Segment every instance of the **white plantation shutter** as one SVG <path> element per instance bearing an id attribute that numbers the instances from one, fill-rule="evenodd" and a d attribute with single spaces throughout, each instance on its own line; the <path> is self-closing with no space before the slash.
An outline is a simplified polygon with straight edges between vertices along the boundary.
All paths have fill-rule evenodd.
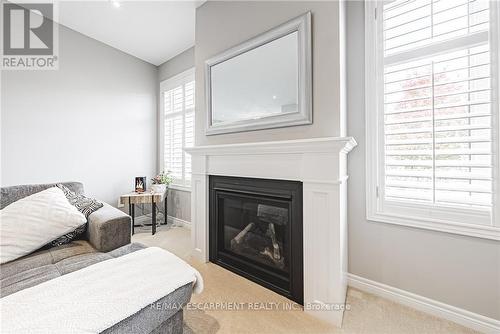
<path id="1" fill-rule="evenodd" d="M 492 143 L 491 72 L 488 34 L 489 22 L 489 2 L 479 0 L 432 0 L 410 1 L 398 0 L 384 6 L 383 18 L 384 84 L 385 192 L 386 199 L 403 200 L 470 206 L 492 207 Z M 391 58 L 395 53 L 399 53 L 397 57 Z"/>
<path id="2" fill-rule="evenodd" d="M 374 149 L 379 153 L 375 185 L 378 204 L 374 206 L 376 210 L 400 217 L 424 218 L 433 221 L 448 221 L 466 223 L 492 224 L 491 214 L 494 203 L 494 185 L 495 139 L 498 134 L 495 118 L 498 108 L 497 68 L 498 42 L 490 43 L 498 38 L 497 13 L 496 3 L 483 0 L 397 0 L 376 4 L 377 15 L 374 48 L 376 55 L 376 93 L 373 97 L 379 109 Z M 470 218 L 472 213 L 481 219 Z"/>
<path id="3" fill-rule="evenodd" d="M 194 81 L 189 81 L 185 86 L 185 118 L 184 120 L 185 124 L 184 128 L 185 130 L 185 137 L 184 147 L 194 147 L 194 94 L 195 90 L 194 85 Z M 186 183 L 189 184 L 191 183 L 191 157 L 188 153 L 185 156 L 184 172 Z"/>
<path id="4" fill-rule="evenodd" d="M 398 1 L 388 2 L 383 8 L 384 52 L 385 56 L 427 46 L 433 43 L 447 41 L 461 37 L 469 37 L 475 33 L 487 31 L 489 27 L 489 3 L 485 0 L 422 0 Z"/>
<path id="5" fill-rule="evenodd" d="M 162 88 L 163 100 L 163 118 L 164 122 L 163 155 L 163 169 L 171 172 L 171 174 L 174 180 L 173 184 L 181 186 L 189 186 L 191 181 L 191 160 L 189 155 L 184 152 L 184 148 L 194 146 L 194 77 L 191 75 L 185 75 L 170 82 L 166 81 Z"/>

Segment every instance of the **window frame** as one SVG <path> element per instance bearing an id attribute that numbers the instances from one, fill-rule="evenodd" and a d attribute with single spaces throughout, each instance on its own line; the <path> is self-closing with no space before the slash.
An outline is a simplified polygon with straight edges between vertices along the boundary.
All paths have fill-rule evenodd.
<path id="1" fill-rule="evenodd" d="M 496 1 L 490 1 L 490 19 L 491 87 L 493 92 L 491 101 L 492 123 L 492 135 L 493 199 L 491 212 L 482 209 L 449 207 L 439 205 L 427 204 L 407 203 L 385 200 L 383 194 L 385 176 L 384 171 L 384 110 L 379 87 L 384 87 L 383 82 L 383 43 L 378 41 L 383 37 L 382 27 L 377 22 L 377 16 L 381 17 L 382 7 L 385 1 L 365 1 L 365 118 L 366 152 L 366 217 L 368 221 L 379 222 L 424 229 L 496 240 L 500 240 L 500 181 L 499 168 L 500 164 L 499 147 L 500 128 L 499 119 L 499 93 L 500 70 L 499 47 L 498 43 L 499 33 L 500 3 Z"/>
<path id="2" fill-rule="evenodd" d="M 166 120 L 164 109 L 165 108 L 164 101 L 164 93 L 180 85 L 183 85 L 191 81 L 195 81 L 195 68 L 191 68 L 183 72 L 160 82 L 159 95 L 159 106 L 158 119 L 159 125 L 158 129 L 159 137 L 158 162 L 159 171 L 166 170 L 164 158 L 165 140 L 165 118 Z M 180 183 L 173 182 L 168 188 L 178 190 L 189 192 L 191 191 L 191 185 L 186 183 L 185 170 L 185 158 L 186 152 L 184 152 L 185 144 L 185 118 L 186 112 L 184 108 L 183 111 L 173 113 L 173 115 L 178 114 L 182 114 L 184 119 L 183 126 L 183 160 L 182 164 L 183 174 L 182 182 Z M 196 100 L 195 102 L 195 110 L 196 108 Z"/>

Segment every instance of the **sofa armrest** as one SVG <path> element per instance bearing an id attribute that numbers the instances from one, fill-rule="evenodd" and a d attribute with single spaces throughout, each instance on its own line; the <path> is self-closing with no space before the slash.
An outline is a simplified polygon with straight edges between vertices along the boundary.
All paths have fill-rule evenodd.
<path id="1" fill-rule="evenodd" d="M 88 226 L 86 234 L 88 240 L 97 251 L 107 252 L 127 244 L 131 243 L 131 217 L 119 210 L 103 202 L 104 206 L 88 216 Z"/>

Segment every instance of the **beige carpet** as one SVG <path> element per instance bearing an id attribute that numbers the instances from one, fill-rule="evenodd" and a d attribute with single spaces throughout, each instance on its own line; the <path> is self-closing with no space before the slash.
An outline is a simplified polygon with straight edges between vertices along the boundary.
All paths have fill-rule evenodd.
<path id="1" fill-rule="evenodd" d="M 133 235 L 133 241 L 164 248 L 184 259 L 200 271 L 205 280 L 205 291 L 200 295 L 193 295 L 190 306 L 185 313 L 186 333 L 274 333 L 312 333 L 403 334 L 410 333 L 414 334 L 449 333 L 459 334 L 476 332 L 445 320 L 436 318 L 412 309 L 355 289 L 348 289 L 347 302 L 352 309 L 345 312 L 342 329 L 335 328 L 312 317 L 299 310 L 283 310 L 284 305 L 289 305 L 289 300 L 267 289 L 211 263 L 201 263 L 189 257 L 190 249 L 190 232 L 187 228 L 163 226 L 157 234 L 153 236 L 145 230 Z M 233 310 L 226 309 L 233 304 Z M 240 310 L 235 310 L 236 306 L 240 306 Z"/>

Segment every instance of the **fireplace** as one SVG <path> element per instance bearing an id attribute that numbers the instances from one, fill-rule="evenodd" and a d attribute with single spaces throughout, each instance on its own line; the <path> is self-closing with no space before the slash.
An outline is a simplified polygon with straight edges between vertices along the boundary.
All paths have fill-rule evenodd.
<path id="1" fill-rule="evenodd" d="M 209 202 L 209 260 L 303 305 L 303 287 L 302 182 L 294 181 L 218 176 L 209 176 L 210 197 Z"/>
<path id="2" fill-rule="evenodd" d="M 185 150 L 192 156 L 191 217 L 192 256 L 203 262 L 212 261 L 249 278 L 292 299 L 300 301 L 302 296 L 305 313 L 339 327 L 343 318 L 343 308 L 339 309 L 331 305 L 345 303 L 347 287 L 347 225 L 346 216 L 347 186 L 347 155 L 357 143 L 350 136 L 279 141 L 197 146 Z M 217 221 L 225 211 L 223 205 L 224 199 L 217 199 L 216 192 L 228 195 L 268 195 L 256 198 L 276 200 L 271 203 L 290 202 L 291 209 L 289 215 L 289 229 L 291 244 L 284 253 L 291 252 L 287 258 L 290 265 L 284 270 L 263 264 L 250 257 L 236 253 L 224 243 L 224 224 L 231 226 L 228 221 Z M 286 182 L 272 180 L 291 180 L 295 187 L 282 189 Z M 219 178 L 218 175 L 236 177 L 245 179 Z M 258 208 L 253 208 L 253 216 L 258 216 Z"/>

